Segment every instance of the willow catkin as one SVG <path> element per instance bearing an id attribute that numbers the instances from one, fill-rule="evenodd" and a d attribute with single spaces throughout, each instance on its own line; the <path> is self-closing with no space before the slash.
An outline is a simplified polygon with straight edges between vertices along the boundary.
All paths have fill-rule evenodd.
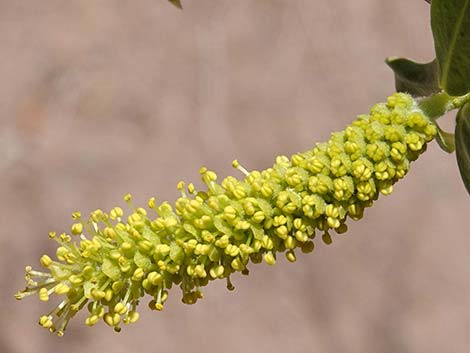
<path id="1" fill-rule="evenodd" d="M 72 225 L 70 234 L 50 233 L 50 237 L 58 243 L 55 261 L 47 255 L 41 256 L 40 263 L 48 272 L 35 271 L 30 266 L 26 267 L 27 287 L 15 296 L 19 299 L 37 293 L 41 301 L 47 301 L 53 293 L 63 298 L 53 310 L 39 319 L 40 325 L 59 335 L 63 334 L 70 319 L 86 305 L 89 312 L 84 324 L 94 326 L 100 319 L 119 332 L 121 323 L 128 324 L 138 320 L 137 304 L 146 293 L 152 298 L 148 306 L 154 310 L 162 310 L 170 288 L 174 285 L 181 287 L 183 303 L 193 304 L 202 297 L 201 288 L 213 280 L 225 277 L 228 289 L 234 289 L 229 277 L 235 272 L 248 273 L 247 264 L 264 261 L 271 266 L 275 264 L 278 253 L 284 253 L 288 261 L 296 261 L 296 250 L 307 253 L 315 249 L 313 240 L 318 232 L 326 244 L 332 243 L 331 230 L 341 234 L 347 231 L 346 221 L 347 217 L 357 220 L 362 218 L 364 209 L 372 205 L 380 194 L 391 194 L 393 184 L 406 175 L 411 164 L 426 148 L 426 144 L 436 136 L 436 127 L 424 114 L 409 95 L 397 93 L 389 97 L 387 102 L 374 105 L 368 115 L 361 115 L 343 131 L 334 133 L 328 142 L 318 144 L 311 150 L 290 157 L 278 156 L 274 165 L 267 170 L 247 172 L 236 160 L 232 165 L 245 175 L 243 180 L 228 176 L 219 184 L 215 173 L 203 167 L 199 171 L 208 190 L 196 191 L 193 184 L 178 183 L 181 196 L 172 207 L 167 201 L 160 204 L 153 198 L 148 201 L 149 211 L 133 206 L 130 195 L 125 196 L 132 212 L 125 218 L 123 209 L 115 207 L 108 213 L 96 209 L 89 218 L 83 219 L 78 211 L 72 215 L 76 222 Z"/>

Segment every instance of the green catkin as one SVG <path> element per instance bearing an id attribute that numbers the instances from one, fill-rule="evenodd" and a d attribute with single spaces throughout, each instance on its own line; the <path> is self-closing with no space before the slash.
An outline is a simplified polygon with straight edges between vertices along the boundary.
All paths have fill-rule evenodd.
<path id="1" fill-rule="evenodd" d="M 19 299 L 36 293 L 43 302 L 54 294 L 64 298 L 51 312 L 39 318 L 40 325 L 59 335 L 63 334 L 70 319 L 81 309 L 86 306 L 89 312 L 84 324 L 92 326 L 101 320 L 119 332 L 121 323 L 127 324 L 136 322 L 140 318 L 136 308 L 145 293 L 152 298 L 148 306 L 153 310 L 162 310 L 170 289 L 175 285 L 181 287 L 183 303 L 194 304 L 203 296 L 201 288 L 214 279 L 226 278 L 228 289 L 234 290 L 229 277 L 236 272 L 248 274 L 247 264 L 265 261 L 269 265 L 275 265 L 279 253 L 284 253 L 288 261 L 294 262 L 298 251 L 308 253 L 314 250 L 314 239 L 317 233 L 325 244 L 332 244 L 334 232 L 341 234 L 347 231 L 346 219 L 359 220 L 381 193 L 387 195 L 391 193 L 393 184 L 406 175 L 410 165 L 426 148 L 426 144 L 436 136 L 436 127 L 423 113 L 409 95 L 397 93 L 389 97 L 386 103 L 375 104 L 368 115 L 362 115 L 343 131 L 332 134 L 328 142 L 318 144 L 311 150 L 293 155 L 290 159 L 280 155 L 272 167 L 263 171 L 247 171 L 235 160 L 232 165 L 245 175 L 243 181 L 229 176 L 219 184 L 215 173 L 202 167 L 199 173 L 208 190 L 196 191 L 194 185 L 177 184 L 182 196 L 172 206 L 167 201 L 160 204 L 153 198 L 148 201 L 149 212 L 132 204 L 130 195 L 124 196 L 132 211 L 126 218 L 122 209 L 116 206 L 108 214 L 98 209 L 87 219 L 83 219 L 78 211 L 72 215 L 76 223 L 71 226 L 71 235 L 50 233 L 50 238 L 59 243 L 55 261 L 47 255 L 41 256 L 40 263 L 48 272 L 35 271 L 30 266 L 26 267 L 27 287 L 15 296 Z"/>

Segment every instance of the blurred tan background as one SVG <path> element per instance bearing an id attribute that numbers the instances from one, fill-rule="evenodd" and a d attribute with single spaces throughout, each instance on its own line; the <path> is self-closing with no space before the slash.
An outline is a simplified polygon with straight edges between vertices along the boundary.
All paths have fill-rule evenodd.
<path id="1" fill-rule="evenodd" d="M 236 292 L 227 292 L 222 282 L 206 288 L 204 300 L 193 306 L 182 305 L 178 291 L 172 291 L 164 313 L 149 312 L 143 302 L 140 321 L 117 334 L 102 323 L 91 329 L 83 325 L 84 315 L 73 320 L 64 338 L 53 337 L 37 325 L 37 318 L 53 304 L 31 299 L 16 303 L 12 294 L 23 287 L 23 269 L 26 264 L 37 266 L 39 256 L 56 248 L 47 236 L 49 230 L 66 231 L 71 224 L 70 213 L 78 209 L 85 212 L 124 204 L 121 196 L 130 191 L 140 204 L 152 196 L 173 200 L 178 196 L 175 186 L 178 180 L 199 180 L 198 169 L 203 164 L 225 176 L 232 172 L 230 162 L 237 157 L 249 170 L 269 167 L 277 154 L 289 154 L 310 148 L 316 141 L 322 141 L 393 91 L 392 74 L 382 62 L 387 55 L 402 55 L 425 61 L 433 58 L 429 20 L 429 6 L 422 0 L 315 0 L 278 1 L 274 0 L 185 0 L 185 11 L 179 11 L 164 0 L 38 1 L 0 0 L 0 301 L 0 353 L 61 352 L 225 352 L 311 352 L 342 353 L 467 352 L 470 345 L 470 240 L 468 228 L 470 200 L 459 180 L 455 157 L 440 151 L 434 142 L 391 197 L 379 200 L 362 221 L 351 225 L 347 236 L 338 239 L 328 248 L 320 245 L 312 255 L 300 257 L 294 266 L 282 260 L 274 267 L 252 266 L 250 277 L 235 277 Z"/>

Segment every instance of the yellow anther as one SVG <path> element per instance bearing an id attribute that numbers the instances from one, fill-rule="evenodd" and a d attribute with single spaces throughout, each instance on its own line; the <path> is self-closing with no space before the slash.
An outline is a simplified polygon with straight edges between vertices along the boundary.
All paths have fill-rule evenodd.
<path id="1" fill-rule="evenodd" d="M 194 268 L 194 275 L 195 275 L 201 278 L 205 278 L 207 276 L 206 272 L 204 268 L 204 265 L 196 265 Z"/>
<path id="2" fill-rule="evenodd" d="M 219 265 L 215 266 L 209 271 L 212 278 L 218 278 L 222 276 L 223 276 L 224 272 L 224 267 L 222 265 Z"/>
<path id="3" fill-rule="evenodd" d="M 53 325 L 53 321 L 52 323 L 51 317 L 47 316 L 43 315 L 45 316 L 41 316 L 39 320 L 39 323 L 42 327 L 50 329 Z"/>
<path id="4" fill-rule="evenodd" d="M 105 227 L 107 228 L 104 228 L 103 233 L 106 238 L 111 239 L 111 240 L 116 238 L 117 237 L 117 233 L 116 232 L 113 228 L 109 227 Z"/>
<path id="5" fill-rule="evenodd" d="M 224 209 L 224 215 L 227 220 L 234 220 L 236 217 L 237 213 L 235 209 L 231 206 L 226 206 Z"/>
<path id="6" fill-rule="evenodd" d="M 97 300 L 98 301 L 104 298 L 106 294 L 104 291 L 95 288 L 93 289 L 92 289 L 90 293 L 93 299 Z"/>
<path id="7" fill-rule="evenodd" d="M 111 219 L 115 220 L 123 216 L 124 212 L 123 211 L 120 207 L 115 207 L 110 211 L 110 215 L 109 213 Z"/>
<path id="8" fill-rule="evenodd" d="M 74 235 L 81 235 L 83 232 L 83 225 L 80 223 L 76 223 L 72 225 L 71 229 L 71 233 Z"/>
<path id="9" fill-rule="evenodd" d="M 145 274 L 144 270 L 141 268 L 137 268 L 134 272 L 132 278 L 133 281 L 141 281 L 143 278 Z"/>
<path id="10" fill-rule="evenodd" d="M 276 261 L 276 260 L 272 252 L 270 251 L 264 255 L 264 259 L 267 264 L 271 266 L 275 265 Z"/>
<path id="11" fill-rule="evenodd" d="M 96 222 L 102 221 L 102 220 L 106 218 L 106 216 L 102 210 L 101 209 L 97 209 L 93 211 L 90 216 L 93 221 Z"/>
<path id="12" fill-rule="evenodd" d="M 241 271 L 246 267 L 243 264 L 243 263 L 238 257 L 234 259 L 233 259 L 231 263 L 231 267 L 235 270 L 237 271 Z"/>
<path id="13" fill-rule="evenodd" d="M 282 225 L 282 226 L 276 228 L 275 231 L 279 238 L 284 239 L 286 239 L 287 238 L 288 230 L 286 226 Z"/>
<path id="14" fill-rule="evenodd" d="M 114 294 L 112 289 L 110 288 L 109 288 L 105 290 L 105 295 L 103 299 L 108 302 L 110 302 L 112 299 Z"/>
<path id="15" fill-rule="evenodd" d="M 97 315 L 92 315 L 85 320 L 85 324 L 88 326 L 93 326 L 99 321 L 100 317 Z"/>
<path id="16" fill-rule="evenodd" d="M 82 277 L 76 275 L 72 275 L 69 277 L 69 281 L 74 285 L 80 285 L 84 281 Z"/>
<path id="17" fill-rule="evenodd" d="M 208 181 L 213 181 L 217 180 L 217 174 L 215 172 L 211 171 L 207 171 L 205 174 L 206 177 Z"/>
<path id="18" fill-rule="evenodd" d="M 155 252 L 158 254 L 162 256 L 166 256 L 168 255 L 170 251 L 170 247 L 168 245 L 164 244 L 159 244 L 155 246 Z"/>
<path id="19" fill-rule="evenodd" d="M 151 284 L 155 286 L 160 285 L 163 281 L 163 276 L 160 274 L 156 272 L 152 272 L 148 274 L 147 278 L 150 282 Z"/>
<path id="20" fill-rule="evenodd" d="M 104 320 L 109 326 L 113 327 L 117 326 L 120 322 L 120 316 L 118 313 L 110 314 L 112 313 L 108 313 L 104 315 Z"/>
<path id="21" fill-rule="evenodd" d="M 286 258 L 289 262 L 293 262 L 292 263 L 296 261 L 296 257 L 294 252 L 292 251 L 288 251 L 285 256 L 286 256 Z"/>
<path id="22" fill-rule="evenodd" d="M 137 322 L 140 316 L 140 314 L 139 313 L 135 311 L 131 311 L 130 313 L 129 311 L 128 319 L 128 323 L 133 323 Z"/>
<path id="23" fill-rule="evenodd" d="M 66 294 L 70 291 L 70 287 L 67 285 L 63 283 L 58 283 L 54 288 L 55 295 L 56 294 L 61 295 Z"/>
<path id="24" fill-rule="evenodd" d="M 76 212 L 72 212 L 72 219 L 77 220 L 79 220 L 81 217 L 81 212 L 79 211 L 74 211 Z"/>
<path id="25" fill-rule="evenodd" d="M 43 255 L 40 259 L 40 262 L 43 267 L 48 268 L 53 262 L 51 258 L 47 255 Z"/>
<path id="26" fill-rule="evenodd" d="M 296 243 L 296 239 L 294 237 L 290 236 L 288 236 L 284 241 L 284 242 L 286 249 L 293 249 L 295 248 L 297 244 Z"/>
<path id="27" fill-rule="evenodd" d="M 189 193 L 193 194 L 195 192 L 195 188 L 193 183 L 189 183 L 187 188 Z"/>
<path id="28" fill-rule="evenodd" d="M 129 242 L 123 242 L 120 247 L 121 249 L 125 251 L 129 250 L 133 248 L 133 245 Z"/>
<path id="29" fill-rule="evenodd" d="M 332 217 L 328 217 L 327 219 L 327 223 L 330 228 L 338 228 L 341 224 L 339 220 Z"/>
<path id="30" fill-rule="evenodd" d="M 124 286 L 125 285 L 124 282 L 120 281 L 115 281 L 114 283 L 113 281 L 112 287 L 111 287 L 114 293 L 117 293 L 121 291 L 121 290 Z"/>
<path id="31" fill-rule="evenodd" d="M 39 299 L 42 301 L 47 301 L 49 300 L 49 296 L 48 291 L 46 288 L 41 288 L 39 292 Z"/>
<path id="32" fill-rule="evenodd" d="M 261 223 L 265 218 L 265 216 L 263 212 L 261 211 L 257 211 L 257 213 L 256 211 L 252 217 L 253 221 L 255 221 L 257 223 Z"/>
<path id="33" fill-rule="evenodd" d="M 119 314 L 122 315 L 126 313 L 127 311 L 127 306 L 120 302 L 114 306 L 114 311 Z"/>

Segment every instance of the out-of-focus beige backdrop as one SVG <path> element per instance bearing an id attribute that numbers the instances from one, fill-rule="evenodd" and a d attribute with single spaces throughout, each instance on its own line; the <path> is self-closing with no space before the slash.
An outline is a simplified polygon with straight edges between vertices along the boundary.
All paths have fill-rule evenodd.
<path id="1" fill-rule="evenodd" d="M 441 152 L 434 142 L 391 196 L 378 201 L 361 222 L 351 224 L 348 235 L 338 238 L 329 248 L 319 245 L 313 254 L 301 256 L 295 265 L 280 260 L 275 267 L 254 266 L 249 277 L 235 277 L 236 292 L 227 292 L 222 282 L 207 287 L 204 300 L 192 307 L 181 304 L 178 290 L 172 291 L 164 313 L 149 312 L 143 303 L 141 320 L 117 334 L 102 323 L 91 329 L 83 325 L 84 315 L 72 321 L 64 338 L 53 337 L 37 325 L 37 318 L 53 304 L 31 299 L 16 303 L 12 294 L 23 285 L 23 269 L 26 264 L 37 266 L 39 256 L 56 248 L 47 236 L 49 230 L 66 231 L 71 223 L 70 212 L 123 205 L 122 195 L 130 191 L 139 204 L 156 194 L 160 200 L 177 198 L 177 180 L 199 180 L 198 169 L 203 164 L 225 176 L 232 172 L 230 162 L 236 157 L 249 169 L 270 167 L 275 156 L 305 150 L 322 141 L 393 91 L 392 74 L 382 62 L 387 55 L 406 55 L 422 61 L 433 59 L 428 6 L 423 0 L 278 1 L 274 0 L 186 0 L 184 11 L 179 11 L 164 0 L 38 1 L 0 0 L 0 323 L 0 353 L 85 352 L 220 352 L 229 353 L 322 352 L 341 353 L 468 352 L 470 345 L 470 240 L 468 228 L 470 201 L 459 179 L 454 156 Z"/>

